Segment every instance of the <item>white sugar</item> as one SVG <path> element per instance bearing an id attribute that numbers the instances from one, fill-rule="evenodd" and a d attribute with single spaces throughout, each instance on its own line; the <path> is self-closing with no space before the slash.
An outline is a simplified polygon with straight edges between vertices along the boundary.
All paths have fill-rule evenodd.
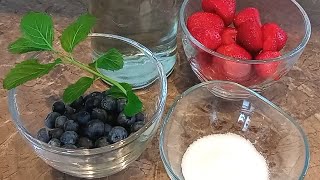
<path id="1" fill-rule="evenodd" d="M 191 144 L 185 153 L 182 160 L 182 172 L 185 180 L 257 180 L 269 180 L 269 172 L 267 163 L 263 156 L 257 151 L 250 141 L 236 134 L 229 133 L 227 134 L 216 134 L 207 136 L 199 139 Z"/>

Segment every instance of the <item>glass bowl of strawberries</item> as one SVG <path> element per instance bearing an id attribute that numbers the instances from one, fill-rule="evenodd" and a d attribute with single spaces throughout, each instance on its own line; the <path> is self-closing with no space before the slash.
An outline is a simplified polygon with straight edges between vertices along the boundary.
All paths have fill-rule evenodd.
<path id="1" fill-rule="evenodd" d="M 194 72 L 201 81 L 219 80 L 232 81 L 241 84 L 254 90 L 260 92 L 279 79 L 288 73 L 288 72 L 298 60 L 310 38 L 311 34 L 311 26 L 310 21 L 306 13 L 300 5 L 295 0 L 271 0 L 267 1 L 261 0 L 249 0 L 245 1 L 227 0 L 185 0 L 180 11 L 180 22 L 183 30 L 182 39 L 184 50 Z"/>

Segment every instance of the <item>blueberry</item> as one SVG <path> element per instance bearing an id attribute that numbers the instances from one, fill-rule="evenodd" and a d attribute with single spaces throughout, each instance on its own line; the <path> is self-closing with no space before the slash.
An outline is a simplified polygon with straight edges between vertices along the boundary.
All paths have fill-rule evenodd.
<path id="1" fill-rule="evenodd" d="M 37 139 L 43 142 L 48 143 L 50 139 L 50 136 L 46 128 L 44 128 L 40 129 L 37 133 Z"/>
<path id="2" fill-rule="evenodd" d="M 95 141 L 95 147 L 99 148 L 102 147 L 109 145 L 109 143 L 107 139 L 107 137 L 103 137 L 99 138 L 99 139 Z"/>
<path id="3" fill-rule="evenodd" d="M 130 131 L 131 129 L 131 133 L 135 132 L 142 128 L 144 126 L 144 122 L 142 121 L 138 121 L 136 122 L 132 125 Z"/>
<path id="4" fill-rule="evenodd" d="M 68 119 L 77 120 L 78 116 L 79 113 L 84 111 L 80 111 L 80 112 L 75 113 L 69 116 L 69 118 L 67 115 Z"/>
<path id="5" fill-rule="evenodd" d="M 101 100 L 102 100 L 104 96 L 103 97 L 103 93 L 99 92 L 93 92 L 91 93 L 84 98 L 85 100 L 85 101 L 89 98 L 97 98 Z"/>
<path id="6" fill-rule="evenodd" d="M 136 116 L 132 116 L 131 118 L 130 116 L 130 122 L 132 122 L 130 125 L 134 124 L 136 121 L 137 123 Z M 128 118 L 129 118 L 129 117 L 128 116 Z"/>
<path id="7" fill-rule="evenodd" d="M 65 111 L 64 115 L 70 119 L 73 119 L 72 116 L 73 115 L 75 114 L 75 109 L 74 109 L 71 107 L 67 105 L 64 107 L 66 107 L 66 111 Z"/>
<path id="8" fill-rule="evenodd" d="M 103 136 L 104 132 L 104 123 L 101 121 L 97 119 L 93 120 L 88 123 L 87 129 L 88 127 L 87 132 L 87 134 L 89 138 L 95 140 L 93 139 L 97 139 L 102 136 Z"/>
<path id="9" fill-rule="evenodd" d="M 60 114 L 56 112 L 52 112 L 48 114 L 45 120 L 45 126 L 50 129 L 54 128 L 55 126 L 55 122 L 56 118 L 60 116 Z"/>
<path id="10" fill-rule="evenodd" d="M 107 120 L 107 113 L 104 109 L 100 109 L 96 108 L 92 110 L 91 114 L 91 118 L 94 119 L 98 119 L 104 122 L 108 121 Z"/>
<path id="11" fill-rule="evenodd" d="M 61 143 L 59 139 L 53 138 L 47 143 L 52 146 L 59 147 L 61 146 Z"/>
<path id="12" fill-rule="evenodd" d="M 60 116 L 56 118 L 55 123 L 55 128 L 63 128 L 65 123 L 68 119 L 66 116 Z"/>
<path id="13" fill-rule="evenodd" d="M 82 111 L 78 113 L 77 116 L 77 120 L 80 125 L 85 125 L 89 122 L 91 118 L 90 113 L 89 113 L 85 111 Z"/>
<path id="14" fill-rule="evenodd" d="M 93 143 L 92 142 L 89 138 L 85 137 L 80 137 L 78 141 L 78 147 L 80 148 L 84 148 L 89 149 L 93 147 Z"/>
<path id="15" fill-rule="evenodd" d="M 133 123 L 134 125 L 135 119 L 134 115 L 133 117 L 125 117 L 127 116 L 123 113 L 120 113 L 117 119 L 117 123 L 122 126 L 126 127 L 130 127 Z"/>
<path id="16" fill-rule="evenodd" d="M 117 100 L 117 110 L 118 112 L 122 112 L 124 109 L 127 102 L 127 100 L 123 98 L 121 98 Z"/>
<path id="17" fill-rule="evenodd" d="M 57 112 L 61 114 L 64 114 L 66 109 L 65 106 L 65 104 L 63 102 L 59 101 L 58 101 L 54 103 L 52 107 L 52 111 L 55 112 Z"/>
<path id="18" fill-rule="evenodd" d="M 116 99 L 114 99 L 114 98 L 110 96 L 107 96 L 103 98 L 101 102 L 101 107 L 106 110 L 108 111 L 112 111 L 116 110 L 117 106 Z"/>
<path id="19" fill-rule="evenodd" d="M 108 137 L 110 130 L 111 132 L 112 126 L 108 124 L 104 124 L 104 134 L 106 137 L 107 135 Z"/>
<path id="20" fill-rule="evenodd" d="M 79 98 L 70 104 L 71 107 L 77 110 L 81 109 L 84 105 L 84 100 L 82 96 L 79 97 Z"/>
<path id="21" fill-rule="evenodd" d="M 114 127 L 113 127 L 108 136 L 108 142 L 112 144 L 120 141 L 128 137 L 128 134 L 125 128 L 118 126 Z"/>
<path id="22" fill-rule="evenodd" d="M 88 137 L 88 127 L 86 126 L 80 126 L 79 131 L 78 129 L 78 134 L 82 137 Z"/>
<path id="23" fill-rule="evenodd" d="M 100 107 L 101 101 L 102 100 L 94 97 L 92 98 L 88 98 L 85 102 L 85 107 L 86 111 L 91 111 L 95 108 L 96 108 Z"/>
<path id="24" fill-rule="evenodd" d="M 78 138 L 78 134 L 76 132 L 72 131 L 68 131 L 64 132 L 60 138 L 61 143 L 66 144 L 74 144 L 72 145 L 76 144 Z"/>
<path id="25" fill-rule="evenodd" d="M 49 135 L 53 138 L 61 139 L 60 138 L 63 133 L 64 133 L 63 129 L 57 128 L 49 130 Z"/>
<path id="26" fill-rule="evenodd" d="M 78 131 L 79 127 L 79 124 L 73 120 L 69 120 L 65 122 L 64 126 L 64 130 L 67 131 Z"/>
<path id="27" fill-rule="evenodd" d="M 111 125 L 116 125 L 117 123 L 117 121 L 118 113 L 114 114 L 116 113 L 108 113 L 107 119 L 106 123 L 107 123 Z"/>
<path id="28" fill-rule="evenodd" d="M 74 145 L 70 144 L 66 144 L 62 146 L 62 148 L 71 149 L 76 149 L 78 148 Z"/>
<path id="29" fill-rule="evenodd" d="M 135 115 L 136 121 L 145 121 L 145 117 L 144 113 L 140 112 Z"/>

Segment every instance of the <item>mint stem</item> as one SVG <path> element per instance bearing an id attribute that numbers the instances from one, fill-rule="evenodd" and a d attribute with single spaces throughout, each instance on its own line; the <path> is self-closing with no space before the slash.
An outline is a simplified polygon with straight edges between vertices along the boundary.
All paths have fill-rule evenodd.
<path id="1" fill-rule="evenodd" d="M 123 88 L 121 84 L 114 80 L 98 72 L 93 70 L 88 66 L 87 65 L 80 62 L 76 60 L 71 56 L 68 56 L 64 55 L 57 51 L 53 51 L 56 53 L 60 54 L 65 60 L 74 65 L 90 73 L 99 77 L 116 86 L 126 95 L 127 95 L 127 91 Z"/>

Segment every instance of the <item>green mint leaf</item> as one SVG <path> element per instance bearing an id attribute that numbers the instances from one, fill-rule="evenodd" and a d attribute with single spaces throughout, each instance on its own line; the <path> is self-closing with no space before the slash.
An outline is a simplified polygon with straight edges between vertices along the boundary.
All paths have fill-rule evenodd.
<path id="1" fill-rule="evenodd" d="M 9 45 L 8 50 L 9 48 L 9 52 L 16 54 L 21 54 L 34 51 L 42 51 L 44 50 L 40 48 L 31 41 L 25 38 L 19 38 L 19 39 Z"/>
<path id="2" fill-rule="evenodd" d="M 106 93 L 106 95 L 109 95 L 115 98 L 127 98 L 127 95 L 123 92 L 116 86 L 112 86 Z M 124 83 L 118 83 L 127 91 L 125 92 L 132 91 L 132 88 L 130 84 Z"/>
<path id="3" fill-rule="evenodd" d="M 88 64 L 89 68 L 93 70 L 94 71 L 98 72 L 96 67 L 96 63 L 94 62 L 92 63 L 90 63 Z M 94 74 L 94 78 L 95 80 L 99 79 L 99 77 L 95 75 Z"/>
<path id="4" fill-rule="evenodd" d="M 112 86 L 106 93 L 106 94 L 116 98 L 126 98 L 128 102 L 124 110 L 125 115 L 131 117 L 138 113 L 142 111 L 142 103 L 138 97 L 138 96 L 135 95 L 130 84 L 124 83 L 120 83 L 121 86 L 125 89 L 127 94 L 125 94 L 116 86 Z"/>
<path id="5" fill-rule="evenodd" d="M 62 59 L 61 58 L 57 58 L 54 62 L 57 64 L 61 64 L 62 63 Z"/>
<path id="6" fill-rule="evenodd" d="M 132 86 L 130 84 L 126 83 L 118 83 L 127 91 L 132 91 Z"/>
<path id="7" fill-rule="evenodd" d="M 95 62 L 88 64 L 88 66 L 92 69 L 96 70 L 96 62 Z"/>
<path id="8" fill-rule="evenodd" d="M 101 68 L 106 70 L 110 70 L 114 71 L 115 70 L 119 70 L 123 68 L 124 62 L 123 56 L 117 49 L 113 48 L 111 49 L 110 49 L 104 54 L 99 57 L 96 61 L 97 64 L 97 68 Z"/>
<path id="9" fill-rule="evenodd" d="M 30 59 L 22 62 L 16 65 L 6 76 L 3 82 L 3 87 L 8 90 L 9 90 L 18 86 L 26 82 L 37 78 L 49 73 L 56 65 L 60 63 L 60 62 L 61 61 L 57 60 L 53 63 L 45 64 L 41 64 L 35 59 Z"/>
<path id="10" fill-rule="evenodd" d="M 94 79 L 87 77 L 81 77 L 77 82 L 68 86 L 65 90 L 63 96 L 63 101 L 66 103 L 71 103 L 77 99 L 87 91 L 93 83 L 94 81 Z"/>
<path id="11" fill-rule="evenodd" d="M 48 15 L 44 13 L 38 12 L 29 12 L 22 18 L 20 26 L 21 31 L 23 35 L 23 38 L 28 39 L 29 51 L 30 49 L 31 48 L 35 48 L 43 50 L 53 50 L 52 45 L 54 37 L 53 30 L 53 22 L 51 16 Z M 26 43 L 25 41 L 24 44 Z"/>
<path id="12" fill-rule="evenodd" d="M 83 14 L 85 15 L 80 16 L 75 22 L 70 25 L 64 30 L 60 39 L 63 49 L 67 52 L 72 52 L 75 46 L 81 42 L 81 41 L 85 40 L 90 32 L 91 29 L 94 25 L 96 21 L 96 19 L 94 16 L 87 14 Z"/>
<path id="13" fill-rule="evenodd" d="M 135 95 L 133 91 L 128 91 L 127 94 L 127 103 L 125 107 L 124 112 L 126 116 L 131 117 L 138 113 L 142 111 L 142 105 L 143 107 L 142 103 L 138 97 L 138 96 Z"/>

